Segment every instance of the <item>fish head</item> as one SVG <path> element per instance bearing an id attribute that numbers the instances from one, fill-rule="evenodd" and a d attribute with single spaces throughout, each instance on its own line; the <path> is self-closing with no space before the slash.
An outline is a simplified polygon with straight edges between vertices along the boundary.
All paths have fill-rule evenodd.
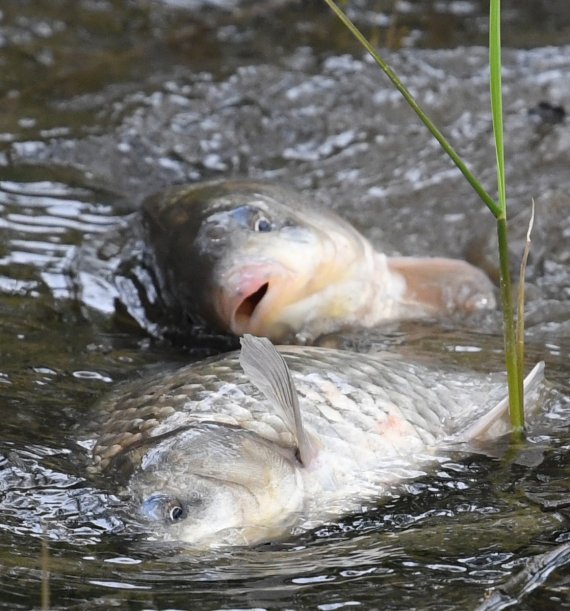
<path id="1" fill-rule="evenodd" d="M 130 480 L 129 489 L 137 503 L 143 518 L 159 538 L 181 541 L 197 548 L 230 545 L 249 545 L 283 536 L 302 510 L 303 500 L 303 487 L 298 465 L 293 454 L 244 429 L 217 424 L 203 424 L 181 431 L 161 441 L 147 452 Z"/>
<path id="2" fill-rule="evenodd" d="M 239 335 L 246 333 L 268 337 L 275 341 L 293 340 L 301 329 L 314 336 L 332 329 L 319 327 L 325 319 L 334 326 L 354 309 L 355 294 L 334 290 L 355 275 L 364 276 L 372 262 L 372 247 L 358 231 L 334 213 L 309 205 L 300 194 L 278 186 L 248 181 L 225 181 L 180 188 L 169 197 L 147 200 L 144 206 L 146 224 L 157 258 L 170 290 L 188 311 L 223 331 Z"/>
<path id="3" fill-rule="evenodd" d="M 143 204 L 143 218 L 159 272 L 169 293 L 191 319 L 206 323 L 219 330 L 241 336 L 247 333 L 270 338 L 274 343 L 303 343 L 312 341 L 321 335 L 352 327 L 371 326 L 381 321 L 475 311 L 495 306 L 494 287 L 482 271 L 463 261 L 434 257 L 390 257 L 374 249 L 368 240 L 351 225 L 332 212 L 312 205 L 299 193 L 279 186 L 250 181 L 229 180 L 179 187 L 149 199 Z"/>

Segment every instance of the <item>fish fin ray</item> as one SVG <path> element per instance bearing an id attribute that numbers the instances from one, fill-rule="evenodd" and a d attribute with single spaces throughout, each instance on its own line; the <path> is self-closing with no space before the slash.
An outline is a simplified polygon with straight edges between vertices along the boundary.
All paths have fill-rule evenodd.
<path id="1" fill-rule="evenodd" d="M 314 456 L 314 450 L 304 428 L 296 388 L 286 361 L 267 338 L 245 334 L 240 340 L 241 344 L 240 363 L 245 373 L 250 380 L 271 403 L 279 408 L 285 423 L 295 437 L 301 463 L 306 466 Z"/>
<path id="2" fill-rule="evenodd" d="M 486 440 L 498 437 L 511 431 L 511 425 L 509 415 L 509 401 L 507 395 L 493 408 L 467 427 L 460 431 L 458 437 L 460 441 L 482 440 Z M 539 407 L 538 396 L 544 377 L 544 362 L 538 362 L 526 377 L 523 384 L 525 397 L 525 417 L 531 415 Z"/>

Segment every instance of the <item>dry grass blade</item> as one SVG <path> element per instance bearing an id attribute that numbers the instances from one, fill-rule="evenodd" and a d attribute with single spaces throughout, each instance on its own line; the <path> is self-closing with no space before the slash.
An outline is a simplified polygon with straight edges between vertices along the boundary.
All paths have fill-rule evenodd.
<path id="1" fill-rule="evenodd" d="M 517 297 L 517 315 L 516 334 L 517 356 L 517 362 L 520 370 L 518 375 L 521 381 L 524 377 L 524 328 L 525 330 L 524 319 L 525 291 L 525 279 L 527 263 L 531 244 L 531 233 L 533 228 L 535 215 L 535 203 L 533 198 L 532 200 L 531 211 L 523 255 L 521 261 L 518 288 Z M 521 397 L 523 391 L 521 387 Z"/>

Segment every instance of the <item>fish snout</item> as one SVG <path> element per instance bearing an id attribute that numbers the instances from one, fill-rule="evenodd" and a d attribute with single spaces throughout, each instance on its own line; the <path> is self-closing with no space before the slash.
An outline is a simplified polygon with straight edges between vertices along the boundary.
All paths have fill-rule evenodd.
<path id="1" fill-rule="evenodd" d="M 262 264 L 251 264 L 243 267 L 237 266 L 221 281 L 217 289 L 218 296 L 215 305 L 218 318 L 223 328 L 239 336 L 245 333 L 269 337 L 276 341 L 282 339 L 288 330 L 288 326 L 280 321 L 279 316 L 286 304 L 287 298 L 293 283 L 292 273 L 276 262 L 266 262 Z"/>

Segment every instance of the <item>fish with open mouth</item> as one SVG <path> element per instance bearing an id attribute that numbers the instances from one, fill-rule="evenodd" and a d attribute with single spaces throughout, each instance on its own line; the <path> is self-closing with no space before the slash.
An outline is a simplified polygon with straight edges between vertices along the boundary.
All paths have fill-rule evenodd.
<path id="1" fill-rule="evenodd" d="M 455 311 L 468 312 L 495 306 L 494 290 L 490 281 L 482 271 L 464 261 L 437 257 L 391 257 L 376 251 L 368 240 L 351 225 L 332 212 L 313 205 L 298 192 L 276 185 L 244 180 L 228 180 L 172 188 L 147 199 L 142 206 L 143 224 L 162 286 L 181 310 L 198 316 L 216 329 L 240 336 L 245 333 L 264 336 L 281 343 L 307 343 L 324 334 L 336 332 L 344 328 L 369 327 L 388 320 L 445 315 Z"/>
<path id="2" fill-rule="evenodd" d="M 155 537 L 185 542 L 197 548 L 253 544 L 282 538 L 363 509 L 402 482 L 426 473 L 425 469 L 453 449 L 508 433 L 509 425 L 505 377 L 499 374 L 486 375 L 411 363 L 392 353 L 359 354 L 327 348 L 295 346 L 275 347 L 268 339 L 245 335 L 240 351 L 208 359 L 122 387 L 98 406 L 101 422 L 93 455 L 93 470 L 121 481 L 144 522 Z M 544 365 L 540 362 L 524 380 L 528 410 L 538 407 Z"/>
<path id="3" fill-rule="evenodd" d="M 74 264 L 79 301 L 105 314 L 126 312 L 151 334 L 185 342 L 198 333 L 214 331 L 239 336 L 246 333 L 269 337 L 276 343 L 313 343 L 321 335 L 375 326 L 387 320 L 445 316 L 453 312 L 466 313 L 495 306 L 494 286 L 482 271 L 464 261 L 433 257 L 391 257 L 377 251 L 361 233 L 333 212 L 313 205 L 301 193 L 276 185 L 244 180 L 228 180 L 173 187 L 144 200 L 141 210 L 109 234 L 103 242 L 96 238 L 82 246 Z"/>

